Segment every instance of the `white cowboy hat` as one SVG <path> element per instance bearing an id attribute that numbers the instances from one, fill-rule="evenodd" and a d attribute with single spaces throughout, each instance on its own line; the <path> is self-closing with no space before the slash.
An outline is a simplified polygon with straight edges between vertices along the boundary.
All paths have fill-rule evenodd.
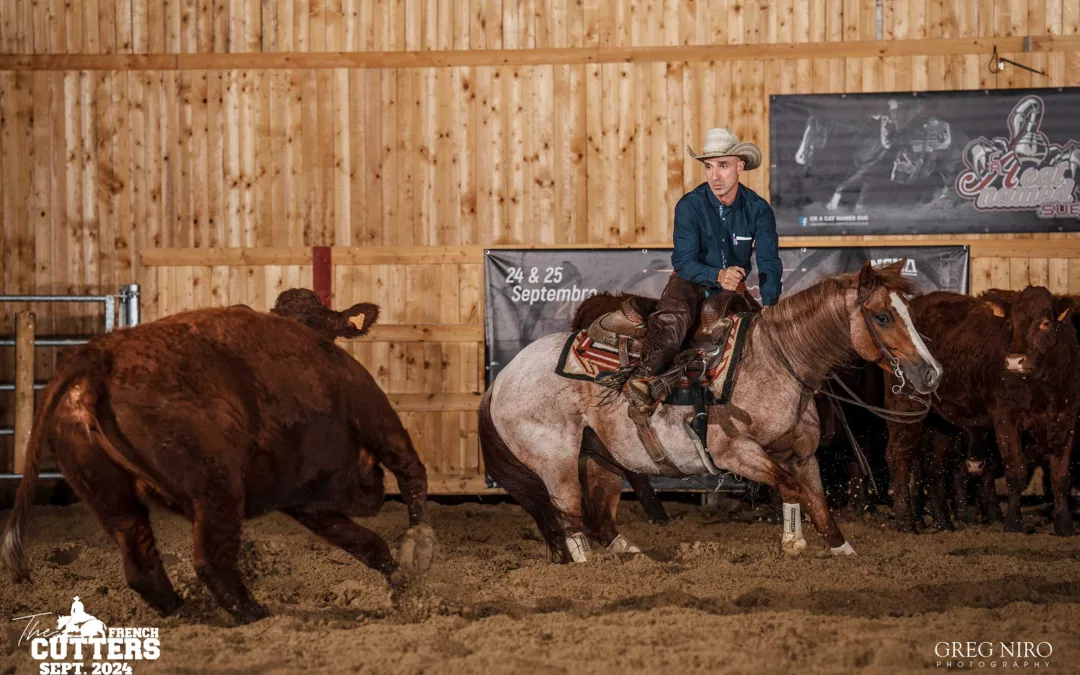
<path id="1" fill-rule="evenodd" d="M 737 156 L 745 161 L 745 170 L 752 170 L 761 165 L 762 155 L 760 148 L 752 142 L 740 142 L 738 138 L 726 128 L 712 128 L 707 133 L 704 147 L 701 154 L 696 154 L 688 144 L 687 149 L 692 157 L 700 161 L 709 158 L 725 156 Z"/>

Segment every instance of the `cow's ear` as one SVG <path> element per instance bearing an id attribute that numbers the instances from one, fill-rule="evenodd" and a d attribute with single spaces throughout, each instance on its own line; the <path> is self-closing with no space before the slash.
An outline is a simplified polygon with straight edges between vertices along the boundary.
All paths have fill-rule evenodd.
<path id="1" fill-rule="evenodd" d="M 339 312 L 347 328 L 338 332 L 339 337 L 353 338 L 365 335 L 376 322 L 379 316 L 379 307 L 371 303 L 358 303 L 347 309 Z"/>
<path id="2" fill-rule="evenodd" d="M 994 316 L 1003 318 L 1007 316 L 1008 306 L 1003 300 L 983 298 L 983 303 L 990 309 Z"/>
<path id="3" fill-rule="evenodd" d="M 1073 312 L 1075 308 L 1075 302 L 1073 298 L 1069 296 L 1064 296 L 1056 299 L 1054 303 L 1054 312 L 1056 317 L 1056 321 L 1061 322 L 1065 321 Z"/>

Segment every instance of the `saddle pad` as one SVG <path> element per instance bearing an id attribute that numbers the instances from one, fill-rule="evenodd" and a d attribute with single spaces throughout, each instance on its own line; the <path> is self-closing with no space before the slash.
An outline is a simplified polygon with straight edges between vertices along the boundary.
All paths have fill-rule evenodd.
<path id="1" fill-rule="evenodd" d="M 602 373 L 615 371 L 620 368 L 619 355 L 617 349 L 596 341 L 589 336 L 587 330 L 583 329 L 571 335 L 566 342 L 556 367 L 557 374 L 566 378 L 593 381 Z M 712 367 L 699 379 L 706 388 L 716 381 L 722 382 L 722 394 L 717 403 L 726 403 L 729 397 L 745 338 L 753 313 L 739 313 L 729 317 L 732 324 L 719 356 Z M 690 381 L 683 375 L 669 404 L 679 405 L 683 390 L 689 391 Z"/>
<path id="2" fill-rule="evenodd" d="M 588 329 L 583 329 L 569 336 L 556 367 L 556 373 L 566 378 L 594 381 L 596 376 L 604 372 L 615 371 L 620 368 L 620 363 L 618 350 L 595 340 L 589 336 Z"/>

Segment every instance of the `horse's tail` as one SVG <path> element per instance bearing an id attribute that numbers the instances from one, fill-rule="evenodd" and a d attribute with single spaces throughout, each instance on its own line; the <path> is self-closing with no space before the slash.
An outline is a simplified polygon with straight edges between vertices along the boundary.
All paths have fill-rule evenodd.
<path id="1" fill-rule="evenodd" d="M 14 505 L 0 539 L 0 565 L 8 570 L 15 582 L 21 582 L 30 579 L 29 567 L 22 542 L 23 527 L 26 514 L 33 502 L 40 466 L 42 447 L 46 441 L 46 427 L 64 393 L 76 378 L 87 377 L 91 390 L 97 389 L 105 364 L 93 352 L 85 351 L 68 360 L 69 366 L 55 376 L 35 417 L 26 452 L 26 463 L 23 475 L 16 493 Z"/>
<path id="2" fill-rule="evenodd" d="M 482 398 L 479 408 L 479 440 L 486 471 L 535 521 L 548 547 L 552 560 L 556 562 L 570 562 L 570 555 L 563 533 L 563 512 L 554 505 L 546 485 L 538 474 L 515 457 L 494 425 L 490 411 L 492 388 L 488 388 Z"/>

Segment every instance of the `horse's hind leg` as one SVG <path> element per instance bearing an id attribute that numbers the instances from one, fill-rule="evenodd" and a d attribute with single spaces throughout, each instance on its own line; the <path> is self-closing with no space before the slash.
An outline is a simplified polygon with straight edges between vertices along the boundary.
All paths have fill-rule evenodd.
<path id="1" fill-rule="evenodd" d="M 99 521 L 116 543 L 122 555 L 125 575 L 128 585 L 162 616 L 168 616 L 177 610 L 182 603 L 180 596 L 176 593 L 163 567 L 154 539 L 147 506 L 139 498 L 134 478 L 110 459 L 98 441 L 90 439 L 84 426 L 74 423 L 65 423 L 52 446 L 58 463 L 76 494 L 87 503 Z"/>
<path id="2" fill-rule="evenodd" d="M 640 549 L 617 531 L 616 524 L 617 511 L 622 489 L 622 474 L 619 469 L 595 454 L 586 452 L 582 456 L 579 464 L 580 480 L 584 490 L 583 499 L 583 520 L 586 534 L 599 541 L 611 551 L 615 553 L 641 553 Z"/>

